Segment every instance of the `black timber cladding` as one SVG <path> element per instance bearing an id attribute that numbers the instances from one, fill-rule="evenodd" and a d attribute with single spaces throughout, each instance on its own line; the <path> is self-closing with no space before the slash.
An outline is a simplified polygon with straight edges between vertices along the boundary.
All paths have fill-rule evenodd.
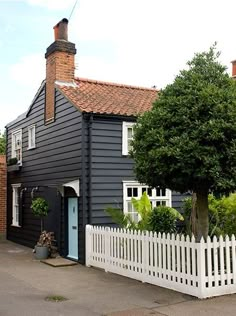
<path id="1" fill-rule="evenodd" d="M 90 170 L 91 177 L 90 181 L 91 187 L 89 191 L 91 192 L 90 200 L 91 210 L 91 218 L 92 224 L 112 224 L 111 218 L 104 212 L 104 209 L 109 206 L 117 207 L 123 210 L 123 181 L 135 180 L 133 169 L 134 163 L 131 158 L 122 155 L 122 122 L 126 118 L 118 119 L 103 118 L 100 116 L 94 116 L 92 123 L 91 134 L 91 154 Z M 172 206 L 180 211 L 181 202 L 184 197 L 178 193 L 172 191 Z"/>
<path id="2" fill-rule="evenodd" d="M 9 125 L 7 130 L 8 138 L 7 158 L 11 158 L 11 133 L 22 128 L 23 163 L 20 172 L 14 173 L 8 173 L 8 201 L 12 200 L 11 196 L 12 192 L 11 184 L 17 183 L 21 183 L 21 188 L 27 188 L 24 199 L 24 208 L 21 228 L 11 227 L 11 221 L 12 207 L 10 202 L 8 208 L 8 238 L 29 246 L 33 246 L 38 238 L 39 232 L 39 220 L 33 216 L 30 208 L 31 200 L 31 189 L 39 186 L 39 190 L 34 193 L 35 197 L 43 195 L 51 201 L 51 213 L 46 220 L 46 228 L 55 231 L 63 247 L 63 241 L 64 237 L 60 236 L 60 232 L 63 228 L 64 215 L 60 212 L 65 210 L 64 205 L 60 206 L 61 200 L 55 187 L 58 184 L 66 183 L 76 179 L 80 179 L 82 174 L 81 166 L 82 152 L 81 136 L 82 116 L 80 112 L 73 106 L 58 92 L 56 92 L 56 108 L 55 106 L 56 119 L 54 123 L 48 125 L 44 125 L 45 88 L 44 87 L 33 104 L 30 111 L 26 117 Z M 36 125 L 36 148 L 31 150 L 27 150 L 28 144 L 28 127 L 32 125 Z M 79 202 L 79 214 L 80 232 L 82 235 L 82 210 Z"/>

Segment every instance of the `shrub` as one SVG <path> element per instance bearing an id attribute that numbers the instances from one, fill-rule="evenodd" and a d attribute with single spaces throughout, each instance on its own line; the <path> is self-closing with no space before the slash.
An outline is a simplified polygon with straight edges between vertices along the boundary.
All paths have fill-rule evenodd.
<path id="1" fill-rule="evenodd" d="M 123 228 L 138 230 L 149 230 L 149 217 L 152 209 L 150 200 L 146 192 L 145 191 L 140 199 L 138 199 L 132 198 L 131 200 L 132 204 L 139 215 L 140 220 L 136 221 L 132 218 L 130 214 L 124 214 L 124 213 L 121 209 L 117 208 L 109 207 L 104 210 L 112 217 L 112 218 L 114 222 Z"/>
<path id="2" fill-rule="evenodd" d="M 112 218 L 114 222 L 123 228 L 145 231 L 150 231 L 170 233 L 176 233 L 176 225 L 178 220 L 183 221 L 183 217 L 178 211 L 173 208 L 165 206 L 159 206 L 152 209 L 152 206 L 149 197 L 145 191 L 140 199 L 132 198 L 131 202 L 140 217 L 138 221 L 133 220 L 130 214 L 125 214 L 121 209 L 110 207 L 106 208 L 105 210 Z"/>
<path id="3" fill-rule="evenodd" d="M 209 210 L 209 236 L 229 235 L 236 234 L 236 193 L 228 195 L 228 197 L 224 196 L 220 198 L 215 198 L 212 194 L 208 196 Z M 185 220 L 185 233 L 191 234 L 190 220 L 191 208 L 191 198 L 188 198 L 183 201 L 183 209 Z"/>
<path id="4" fill-rule="evenodd" d="M 179 212 L 171 207 L 161 205 L 159 206 L 154 208 L 151 213 L 150 216 L 149 220 L 150 230 L 151 230 L 158 233 L 176 233 L 177 228 L 176 230 L 177 221 L 179 220 L 183 220 L 183 218 Z"/>

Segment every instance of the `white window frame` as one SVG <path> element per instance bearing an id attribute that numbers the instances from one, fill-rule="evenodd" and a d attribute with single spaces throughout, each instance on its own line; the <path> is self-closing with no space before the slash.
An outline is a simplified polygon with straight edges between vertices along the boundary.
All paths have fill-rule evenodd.
<path id="1" fill-rule="evenodd" d="M 20 130 L 16 130 L 12 132 L 12 152 L 11 156 L 12 158 L 16 158 L 17 155 L 16 154 L 17 147 L 15 141 L 15 135 L 19 134 L 20 136 L 20 145 L 18 147 L 20 150 L 20 159 L 18 160 L 18 164 L 21 165 L 22 165 L 22 129 L 18 129 Z"/>
<path id="2" fill-rule="evenodd" d="M 18 203 L 20 196 L 20 192 L 19 188 L 21 187 L 21 184 L 12 184 L 12 226 L 18 227 L 22 227 L 19 225 L 20 213 L 20 205 Z"/>
<path id="3" fill-rule="evenodd" d="M 127 190 L 129 188 L 137 188 L 137 194 L 136 199 L 140 199 L 142 195 L 142 190 L 143 188 L 147 189 L 151 189 L 147 185 L 143 185 L 136 181 L 123 181 L 123 210 L 125 214 L 130 214 L 132 218 L 132 219 L 137 220 L 139 219 L 137 213 L 134 208 L 131 204 L 131 201 L 132 197 L 128 197 Z M 157 196 L 156 193 L 156 188 L 150 190 L 152 190 L 152 196 L 148 196 L 152 204 L 152 207 L 156 207 L 158 202 L 162 203 L 167 206 L 172 207 L 172 194 L 171 190 L 167 189 L 165 190 L 166 195 L 164 196 Z"/>
<path id="4" fill-rule="evenodd" d="M 128 146 L 128 128 L 133 128 L 135 124 L 134 122 L 127 122 L 123 121 L 122 128 L 122 155 L 126 155 L 126 157 L 129 153 Z M 132 137 L 131 139 L 133 139 Z"/>
<path id="5" fill-rule="evenodd" d="M 32 125 L 28 127 L 28 148 L 27 148 L 28 150 L 36 148 L 36 126 L 34 125 Z M 33 143 L 32 141 L 33 138 Z"/>

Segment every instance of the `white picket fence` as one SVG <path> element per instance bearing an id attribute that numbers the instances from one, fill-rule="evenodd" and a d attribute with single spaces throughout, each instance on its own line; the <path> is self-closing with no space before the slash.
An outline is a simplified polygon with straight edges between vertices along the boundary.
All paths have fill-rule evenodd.
<path id="1" fill-rule="evenodd" d="M 235 236 L 217 239 L 215 236 L 212 242 L 209 236 L 206 243 L 202 238 L 200 243 L 196 242 L 193 236 L 192 238 L 176 235 L 163 235 L 150 232 L 131 231 L 123 229 L 119 229 L 86 225 L 86 265 L 102 268 L 107 272 L 115 273 L 141 281 L 171 289 L 201 298 L 236 293 L 236 247 Z"/>

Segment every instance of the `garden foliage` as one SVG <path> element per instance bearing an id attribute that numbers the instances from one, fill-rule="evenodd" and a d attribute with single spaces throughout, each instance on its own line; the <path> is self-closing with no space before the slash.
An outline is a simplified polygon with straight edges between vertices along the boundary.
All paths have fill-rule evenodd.
<path id="1" fill-rule="evenodd" d="M 208 195 L 209 211 L 209 236 L 214 236 L 214 235 L 218 236 L 223 235 L 221 236 L 236 234 L 236 195 L 235 193 L 228 196 L 224 196 L 220 198 L 216 198 L 213 194 Z M 191 234 L 191 226 L 189 221 L 191 210 L 191 198 L 185 198 L 183 205 L 183 212 L 185 220 L 185 233 Z"/>
<path id="2" fill-rule="evenodd" d="M 117 208 L 109 207 L 105 210 L 112 218 L 114 222 L 123 228 L 145 231 L 145 230 L 157 232 L 173 233 L 176 232 L 177 221 L 180 220 L 182 221 L 183 219 L 182 215 L 178 211 L 173 208 L 161 205 L 152 209 L 152 205 L 146 192 L 145 191 L 140 199 L 132 198 L 131 202 L 139 215 L 139 220 L 137 221 L 133 220 L 130 214 L 125 214 L 121 209 Z"/>

